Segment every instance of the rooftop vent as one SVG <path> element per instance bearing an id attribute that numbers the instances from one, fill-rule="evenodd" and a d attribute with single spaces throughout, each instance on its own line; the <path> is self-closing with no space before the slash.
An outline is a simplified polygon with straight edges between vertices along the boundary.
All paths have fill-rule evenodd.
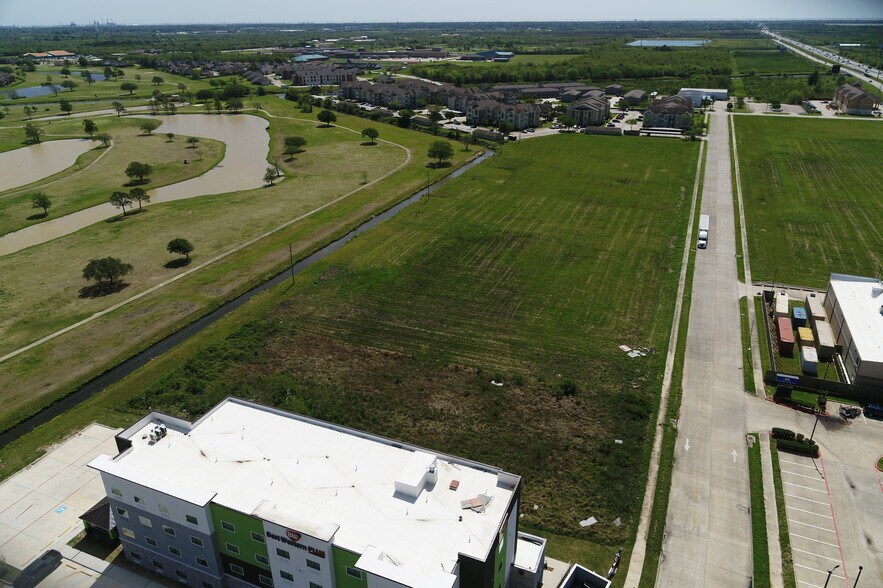
<path id="1" fill-rule="evenodd" d="M 487 505 L 492 501 L 492 497 L 480 493 L 476 498 L 460 501 L 461 509 L 466 510 L 468 509 L 478 513 L 483 513 L 486 509 Z"/>
<path id="2" fill-rule="evenodd" d="M 450 482 L 449 489 L 455 492 L 458 488 L 460 483 L 459 480 L 454 479 Z"/>

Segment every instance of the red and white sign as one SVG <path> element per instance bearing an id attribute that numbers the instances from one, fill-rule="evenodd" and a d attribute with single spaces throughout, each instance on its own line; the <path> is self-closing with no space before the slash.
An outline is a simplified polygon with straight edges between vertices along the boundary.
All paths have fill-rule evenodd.
<path id="1" fill-rule="evenodd" d="M 289 529 L 289 530 L 286 531 L 287 536 L 291 541 L 295 543 L 299 542 L 301 538 L 301 534 L 295 531 Z"/>

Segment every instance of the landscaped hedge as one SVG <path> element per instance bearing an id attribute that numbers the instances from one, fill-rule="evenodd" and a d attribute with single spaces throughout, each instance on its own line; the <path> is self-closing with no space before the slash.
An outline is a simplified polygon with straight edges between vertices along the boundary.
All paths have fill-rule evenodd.
<path id="1" fill-rule="evenodd" d="M 819 456 L 818 446 L 814 441 L 806 440 L 801 441 L 784 439 L 776 439 L 776 445 L 779 450 L 799 455 L 809 456 L 815 458 Z"/>
<path id="2" fill-rule="evenodd" d="M 795 432 L 787 429 L 773 427 L 771 432 L 771 436 L 776 439 L 794 440 L 796 436 Z"/>

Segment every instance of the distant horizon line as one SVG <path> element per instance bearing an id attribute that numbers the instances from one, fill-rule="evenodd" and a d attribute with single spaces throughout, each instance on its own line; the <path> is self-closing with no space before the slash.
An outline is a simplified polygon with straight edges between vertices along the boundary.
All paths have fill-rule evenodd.
<path id="1" fill-rule="evenodd" d="M 249 22 L 245 21 L 223 21 L 211 22 L 205 21 L 136 23 L 116 22 L 106 19 L 102 22 L 98 20 L 49 24 L 12 24 L 0 25 L 0 29 L 20 28 L 89 27 L 97 24 L 101 26 L 128 26 L 132 27 L 151 26 L 201 26 L 222 25 L 227 26 L 238 25 L 271 26 L 283 25 L 290 26 L 304 25 L 313 26 L 321 25 L 326 26 L 331 25 L 351 27 L 361 25 L 376 25 L 463 24 L 474 23 L 478 24 L 501 23 L 524 24 L 587 23 L 644 23 L 737 22 L 823 22 L 828 23 L 851 22 L 883 23 L 883 17 L 849 18 L 829 18 L 825 17 L 803 18 L 769 18 L 754 17 L 750 18 L 704 18 L 682 19 L 636 19 L 624 20 L 602 19 L 534 20 L 486 20 L 482 19 L 464 20 L 426 20 L 404 21 L 381 20 L 373 21 L 302 21 L 298 22 L 284 21 Z"/>

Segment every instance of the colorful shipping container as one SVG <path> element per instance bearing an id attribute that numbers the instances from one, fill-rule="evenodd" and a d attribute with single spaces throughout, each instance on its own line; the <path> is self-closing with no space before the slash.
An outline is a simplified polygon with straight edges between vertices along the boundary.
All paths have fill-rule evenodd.
<path id="1" fill-rule="evenodd" d="M 818 356 L 821 361 L 832 361 L 835 351 L 835 342 L 830 323 L 822 321 L 816 321 L 814 327 L 816 336 Z"/>
<path id="2" fill-rule="evenodd" d="M 789 304 L 789 297 L 787 292 L 780 292 L 776 294 L 775 303 L 775 318 L 784 317 L 790 317 Z"/>
<path id="3" fill-rule="evenodd" d="M 801 366 L 803 373 L 810 375 L 817 375 L 818 356 L 814 347 L 802 347 L 800 352 Z"/>
<path id="4" fill-rule="evenodd" d="M 807 315 L 805 307 L 796 307 L 792 309 L 792 323 L 795 328 L 799 327 L 803 327 L 807 326 Z"/>
<path id="5" fill-rule="evenodd" d="M 793 355 L 793 347 L 795 342 L 794 333 L 789 319 L 785 317 L 779 317 L 777 320 L 777 326 L 779 342 L 779 354 L 783 356 L 792 357 Z"/>
<path id="6" fill-rule="evenodd" d="M 827 317 L 820 298 L 819 296 L 810 294 L 806 296 L 805 303 L 807 318 L 812 322 L 817 321 L 827 321 Z"/>
<path id="7" fill-rule="evenodd" d="M 806 347 L 804 346 L 813 347 L 814 345 L 814 337 L 812 331 L 809 327 L 800 327 L 797 329 L 798 333 L 798 340 L 801 347 Z"/>

